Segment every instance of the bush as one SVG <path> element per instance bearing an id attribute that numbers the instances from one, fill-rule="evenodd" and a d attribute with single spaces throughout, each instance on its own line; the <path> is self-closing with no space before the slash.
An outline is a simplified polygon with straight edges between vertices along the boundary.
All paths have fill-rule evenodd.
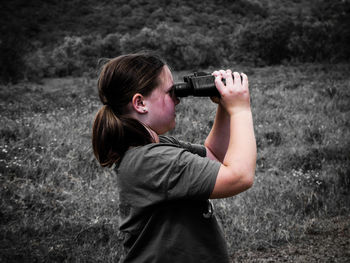
<path id="1" fill-rule="evenodd" d="M 79 75 L 83 72 L 95 69 L 98 59 L 102 57 L 114 57 L 122 53 L 144 49 L 156 50 L 171 64 L 178 69 L 188 69 L 217 66 L 220 58 L 220 64 L 231 64 L 238 60 L 251 61 L 259 65 L 276 64 L 289 60 L 306 62 L 323 61 L 339 62 L 348 61 L 350 57 L 350 51 L 348 47 L 350 40 L 350 1 L 338 0 L 331 1 L 319 0 L 308 3 L 304 1 L 290 1 L 284 5 L 271 5 L 267 8 L 258 1 L 220 1 L 220 4 L 209 1 L 150 1 L 119 1 L 105 5 L 96 4 L 92 1 L 85 1 L 82 8 L 82 0 L 59 3 L 55 1 L 34 1 L 14 0 L 6 1 L 0 12 L 3 22 L 1 27 L 0 56 L 2 63 L 0 67 L 0 80 L 8 82 L 34 77 L 51 76 Z M 76 11 L 80 14 L 71 16 Z"/>
<path id="2" fill-rule="evenodd" d="M 350 39 L 350 1 L 338 0 L 330 1 L 323 0 L 315 2 L 316 3 L 311 10 L 312 14 L 312 17 L 321 23 L 329 29 L 328 34 L 328 41 L 326 44 L 328 53 L 327 56 L 327 60 L 340 61 L 348 61 L 350 58 L 350 51 L 349 47 Z"/>
<path id="3" fill-rule="evenodd" d="M 62 44 L 53 49 L 51 57 L 51 61 L 52 65 L 55 69 L 55 75 L 60 76 L 74 75 L 76 73 L 82 73 L 82 68 L 83 62 L 80 56 L 81 49 L 83 48 L 83 38 L 74 36 L 72 37 L 65 37 Z"/>
<path id="4" fill-rule="evenodd" d="M 293 28 L 292 22 L 288 19 L 275 16 L 270 17 L 270 18 L 247 25 L 238 36 L 237 43 L 237 48 L 234 54 L 235 58 L 249 60 L 257 64 L 277 64 L 285 60 L 290 58 L 290 53 L 288 47 L 290 37 L 290 33 Z"/>
<path id="5" fill-rule="evenodd" d="M 27 52 L 28 46 L 26 40 L 22 36 L 22 30 L 16 25 L 11 26 L 12 32 L 17 32 L 16 34 L 5 32 L 0 31 L 1 36 L 0 43 L 0 81 L 7 82 L 12 82 L 14 83 L 23 78 L 22 70 L 24 69 L 25 63 L 23 59 L 23 55 Z"/>
<path id="6" fill-rule="evenodd" d="M 154 30 L 150 28 L 144 27 L 140 32 L 135 35 L 127 34 L 122 37 L 121 42 L 121 49 L 123 53 L 134 52 L 141 50 L 152 50 L 156 51 L 170 63 L 174 67 L 178 70 L 191 69 L 194 67 L 206 67 L 210 65 L 214 65 L 218 62 L 217 57 L 215 54 L 214 38 L 198 33 L 191 34 L 184 29 L 177 26 L 170 26 L 164 23 L 159 25 Z"/>
<path id="7" fill-rule="evenodd" d="M 120 12 L 128 16 L 117 26 L 118 32 L 106 34 L 96 34 L 65 37 L 62 42 L 53 47 L 45 47 L 26 55 L 23 62 L 22 53 L 16 52 L 24 47 L 9 44 L 5 47 L 4 42 L 0 42 L 1 50 L 1 56 L 6 58 L 4 65 L 9 64 L 1 69 L 1 74 L 20 79 L 21 68 L 26 67 L 25 74 L 26 78 L 52 76 L 80 75 L 84 72 L 96 71 L 99 58 L 112 58 L 124 53 L 146 50 L 156 51 L 161 56 L 176 70 L 192 70 L 218 66 L 241 61 L 250 62 L 261 66 L 281 63 L 285 61 L 306 62 L 337 62 L 350 60 L 350 50 L 347 45 L 350 41 L 350 30 L 348 26 L 350 19 L 350 2 L 338 0 L 330 2 L 321 0 L 316 2 L 310 11 L 297 17 L 297 13 L 280 10 L 269 15 L 258 6 L 255 11 L 250 10 L 252 17 L 239 20 L 241 24 L 237 25 L 235 21 L 224 18 L 217 20 L 218 12 L 208 13 L 211 7 L 206 5 L 206 13 L 196 12 L 189 6 L 178 7 L 178 12 L 172 15 L 172 19 L 168 18 L 166 9 L 162 7 L 147 6 L 147 10 L 151 13 L 141 26 L 135 26 L 133 17 L 143 16 L 142 10 L 134 10 L 124 4 Z M 233 11 L 238 2 L 229 6 Z M 122 32 L 118 26 L 126 27 Z M 219 29 L 214 25 L 220 25 Z"/>
<path id="8" fill-rule="evenodd" d="M 136 34 L 131 34 L 127 33 L 123 35 L 116 33 L 109 34 L 104 37 L 91 35 L 82 37 L 74 36 L 65 37 L 62 42 L 53 48 L 39 49 L 25 57 L 26 69 L 26 74 L 27 78 L 32 79 L 55 76 L 80 75 L 86 72 L 96 71 L 99 58 L 110 58 L 115 57 L 123 53 L 138 52 L 136 51 L 147 50 L 155 51 L 167 61 L 170 65 L 178 70 L 198 68 L 202 68 L 218 64 L 219 53 L 213 37 L 207 36 L 200 33 L 194 33 L 190 34 L 185 30 L 177 26 L 171 27 L 166 24 L 160 24 L 154 29 L 145 27 Z"/>
<path id="9" fill-rule="evenodd" d="M 257 65 L 265 65 L 278 64 L 284 61 L 313 62 L 337 62 L 350 60 L 350 52 L 348 45 L 350 42 L 350 30 L 348 26 L 350 19 L 350 2 L 337 0 L 336 1 L 317 1 L 311 10 L 311 15 L 297 17 L 292 17 L 287 14 L 272 15 L 264 20 L 247 24 L 236 37 L 234 53 L 232 57 L 242 60 L 250 61 Z"/>
<path id="10" fill-rule="evenodd" d="M 76 75 L 81 75 L 85 72 L 90 72 L 96 69 L 99 58 L 104 57 L 110 58 L 117 56 L 121 53 L 120 41 L 121 35 L 117 33 L 109 34 L 103 38 L 99 35 L 95 36 L 87 35 L 89 36 L 79 37 L 75 36 L 65 37 L 62 43 L 60 43 L 52 49 L 47 48 L 38 50 L 25 56 L 26 71 L 26 77 L 29 79 L 35 79 L 44 77 Z"/>
<path id="11" fill-rule="evenodd" d="M 110 34 L 109 34 L 101 40 L 100 45 L 100 54 L 102 57 L 106 57 L 110 58 L 115 57 L 120 54 L 122 53 L 120 41 L 122 37 L 122 35 L 118 33 L 112 33 Z"/>
<path id="12" fill-rule="evenodd" d="M 291 34 L 288 46 L 292 59 L 300 61 L 309 62 L 320 61 L 325 60 L 331 56 L 332 50 L 331 40 L 330 33 L 332 29 L 331 25 L 328 23 L 324 23 L 317 21 L 305 21 L 295 25 L 294 31 Z"/>
<path id="13" fill-rule="evenodd" d="M 24 58 L 25 66 L 26 64 L 25 74 L 24 74 L 26 79 L 33 80 L 39 79 L 45 77 L 52 75 L 55 75 L 54 72 L 50 72 L 50 61 L 48 57 L 48 55 L 42 48 L 38 48 L 35 52 L 27 54 Z"/>

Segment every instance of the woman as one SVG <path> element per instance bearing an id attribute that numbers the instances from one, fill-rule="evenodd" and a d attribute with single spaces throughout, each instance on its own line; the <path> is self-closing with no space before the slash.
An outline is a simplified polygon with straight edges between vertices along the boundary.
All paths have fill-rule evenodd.
<path id="1" fill-rule="evenodd" d="M 175 107 L 179 102 L 172 91 L 173 78 L 168 66 L 159 58 L 149 53 L 123 55 L 111 60 L 103 68 L 98 81 L 99 96 L 104 105 L 97 114 L 93 126 L 93 147 L 95 155 L 102 166 L 114 166 L 118 177 L 119 198 L 120 230 L 124 235 L 124 249 L 123 262 L 229 262 L 226 244 L 221 230 L 215 218 L 209 198 L 223 198 L 235 195 L 251 187 L 255 173 L 256 147 L 249 99 L 248 80 L 246 75 L 222 70 L 213 72 L 215 84 L 222 98 L 213 98 L 218 107 L 213 127 L 205 142 L 205 146 L 196 145 L 179 141 L 175 138 L 161 135 L 175 127 Z M 222 80 L 226 79 L 226 86 Z"/>

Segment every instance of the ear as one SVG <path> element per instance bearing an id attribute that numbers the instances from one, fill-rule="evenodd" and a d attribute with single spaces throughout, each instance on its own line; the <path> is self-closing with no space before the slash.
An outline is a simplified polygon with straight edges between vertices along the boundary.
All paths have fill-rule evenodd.
<path id="1" fill-rule="evenodd" d="M 139 93 L 137 93 L 133 96 L 132 101 L 132 106 L 135 111 L 141 114 L 147 113 L 147 109 L 145 104 L 145 100 L 143 96 Z"/>

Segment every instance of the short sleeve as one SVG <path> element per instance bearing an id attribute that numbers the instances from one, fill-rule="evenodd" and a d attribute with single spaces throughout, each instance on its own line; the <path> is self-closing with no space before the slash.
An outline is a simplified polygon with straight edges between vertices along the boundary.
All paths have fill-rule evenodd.
<path id="1" fill-rule="evenodd" d="M 136 148 L 126 153 L 117 171 L 118 177 L 118 183 L 123 196 L 127 202 L 139 207 L 150 206 L 161 202 L 182 199 L 190 199 L 195 200 L 208 199 L 214 188 L 218 172 L 220 167 L 220 163 L 192 153 L 188 150 L 175 145 L 165 144 L 153 144 Z"/>

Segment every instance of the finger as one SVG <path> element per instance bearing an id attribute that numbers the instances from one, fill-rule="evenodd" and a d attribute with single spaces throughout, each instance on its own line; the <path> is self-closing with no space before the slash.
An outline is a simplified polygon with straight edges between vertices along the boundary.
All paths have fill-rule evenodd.
<path id="1" fill-rule="evenodd" d="M 240 75 L 238 72 L 235 72 L 233 73 L 234 77 L 234 84 L 237 84 L 235 85 L 240 84 L 241 84 L 241 80 Z"/>
<path id="2" fill-rule="evenodd" d="M 248 82 L 248 78 L 246 74 L 245 73 L 241 73 L 242 79 L 242 83 L 244 87 L 248 87 L 249 83 Z"/>
<path id="3" fill-rule="evenodd" d="M 218 76 L 220 74 L 219 71 L 215 70 L 212 74 L 214 77 Z"/>
<path id="4" fill-rule="evenodd" d="M 219 75 L 215 77 L 215 85 L 221 95 L 224 92 L 225 86 L 223 82 L 222 81 L 222 77 L 219 73 Z"/>
<path id="5" fill-rule="evenodd" d="M 226 74 L 226 71 L 224 70 L 219 70 L 219 71 L 223 78 Z"/>
<path id="6" fill-rule="evenodd" d="M 211 74 L 215 77 L 220 76 L 222 80 L 223 76 L 222 73 L 223 75 L 223 71 L 221 70 L 217 70 L 215 71 Z"/>
<path id="7" fill-rule="evenodd" d="M 233 83 L 232 72 L 229 68 L 227 71 L 226 69 L 225 76 L 226 82 L 226 86 L 231 85 L 232 87 Z"/>

